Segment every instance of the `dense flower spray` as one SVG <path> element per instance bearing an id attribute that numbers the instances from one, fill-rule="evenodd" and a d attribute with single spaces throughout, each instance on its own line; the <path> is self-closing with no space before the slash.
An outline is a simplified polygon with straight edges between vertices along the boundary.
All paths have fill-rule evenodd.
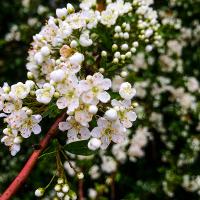
<path id="1" fill-rule="evenodd" d="M 160 25 L 157 20 L 157 13 L 150 7 L 150 3 L 142 0 L 126 1 L 118 0 L 114 2 L 108 1 L 99 10 L 97 2 L 83 1 L 80 5 L 80 9 L 77 13 L 70 3 L 64 8 L 60 8 L 56 10 L 56 17 L 50 17 L 40 32 L 33 37 L 26 67 L 28 71 L 27 75 L 28 79 L 25 83 L 20 82 L 10 86 L 6 82 L 0 89 L 0 106 L 1 116 L 7 126 L 3 131 L 2 143 L 9 147 L 12 156 L 15 156 L 19 151 L 23 138 L 27 138 L 34 134 L 39 134 L 42 129 L 39 124 L 46 113 L 45 111 L 49 109 L 53 106 L 59 113 L 66 112 L 66 117 L 65 121 L 59 123 L 59 130 L 68 136 L 64 142 L 68 144 L 82 140 L 87 140 L 87 146 L 90 150 L 94 151 L 100 148 L 105 151 L 112 141 L 120 146 L 113 146 L 113 154 L 117 154 L 118 149 L 122 149 L 122 155 L 124 150 L 123 146 L 126 142 L 128 129 L 132 127 L 133 123 L 137 117 L 134 111 L 136 103 L 132 100 L 136 94 L 136 90 L 126 78 L 128 74 L 125 67 L 132 62 L 132 56 L 137 53 L 138 49 L 144 48 L 146 52 L 150 52 L 156 47 L 161 46 L 161 38 L 158 32 Z M 143 156 L 141 148 L 147 143 L 148 131 L 144 128 L 144 134 L 137 133 L 133 140 L 129 150 L 129 155 L 134 158 Z M 59 198 L 70 199 L 77 199 L 73 192 L 69 193 L 69 187 L 67 181 L 59 170 L 60 180 L 63 180 L 55 186 L 55 192 Z M 107 156 L 102 153 L 101 157 L 102 161 L 101 169 L 108 173 L 115 171 L 117 167 L 115 160 L 111 157 Z M 79 180 L 84 177 L 78 168 L 73 167 L 70 162 L 70 168 L 73 168 Z M 38 197 L 43 195 L 46 188 L 40 188 L 34 192 Z M 59 154 L 56 161 L 60 162 Z M 123 162 L 123 156 L 119 160 Z M 63 152 L 64 156 L 68 156 Z"/>

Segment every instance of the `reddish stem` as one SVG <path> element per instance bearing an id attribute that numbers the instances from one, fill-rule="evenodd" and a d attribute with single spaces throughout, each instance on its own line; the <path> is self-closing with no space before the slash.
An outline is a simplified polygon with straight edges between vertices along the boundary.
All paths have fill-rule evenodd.
<path id="1" fill-rule="evenodd" d="M 40 148 L 34 151 L 26 163 L 21 171 L 13 181 L 10 185 L 5 191 L 0 198 L 0 200 L 9 200 L 18 190 L 23 184 L 28 177 L 36 163 L 40 154 L 47 146 L 53 137 L 56 135 L 58 127 L 59 122 L 60 122 L 64 119 L 65 115 L 65 113 L 58 117 L 57 119 L 48 131 L 44 138 L 40 141 Z"/>
<path id="2" fill-rule="evenodd" d="M 84 199 L 83 188 L 83 179 L 80 179 L 78 183 L 79 184 L 78 189 L 79 187 L 78 191 L 79 195 L 79 200 L 83 200 Z"/>

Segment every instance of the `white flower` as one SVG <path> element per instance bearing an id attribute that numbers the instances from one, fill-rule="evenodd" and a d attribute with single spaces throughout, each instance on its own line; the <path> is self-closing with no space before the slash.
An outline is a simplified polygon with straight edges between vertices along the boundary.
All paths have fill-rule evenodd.
<path id="1" fill-rule="evenodd" d="M 117 115 L 120 121 L 123 125 L 125 128 L 129 128 L 132 127 L 132 122 L 136 120 L 137 116 L 135 112 L 134 112 L 132 107 L 131 106 L 131 101 L 129 100 L 118 101 L 115 99 L 114 98 L 111 102 L 111 104 L 115 109 L 116 107 L 117 113 Z"/>
<path id="2" fill-rule="evenodd" d="M 110 27 L 110 26 L 115 24 L 118 17 L 118 13 L 112 10 L 107 9 L 107 10 L 102 11 L 101 14 L 101 23 L 109 27 Z"/>
<path id="3" fill-rule="evenodd" d="M 83 126 L 76 121 L 74 117 L 69 116 L 66 120 L 66 122 L 60 122 L 59 125 L 59 129 L 62 131 L 66 131 L 67 129 L 68 133 L 67 134 L 68 138 L 68 142 L 76 141 L 80 139 L 88 139 L 90 136 L 90 132 L 88 128 L 88 126 Z"/>
<path id="4" fill-rule="evenodd" d="M 86 80 L 84 80 L 80 81 L 80 87 L 84 92 L 82 95 L 82 101 L 87 104 L 92 104 L 96 105 L 99 101 L 99 100 L 104 103 L 108 102 L 110 99 L 110 95 L 104 90 L 108 90 L 111 86 L 111 80 L 109 79 L 104 79 L 103 75 L 100 73 L 96 73 L 92 76 L 87 76 Z"/>
<path id="5" fill-rule="evenodd" d="M 15 98 L 23 99 L 27 97 L 30 91 L 30 87 L 27 86 L 27 85 L 20 82 L 16 84 L 11 86 L 11 90 L 9 94 L 12 98 L 17 99 Z"/>
<path id="6" fill-rule="evenodd" d="M 115 160 L 110 156 L 103 156 L 102 158 L 102 162 L 101 166 L 102 170 L 103 171 L 107 173 L 111 173 L 116 171 L 117 167 L 117 164 Z"/>
<path id="7" fill-rule="evenodd" d="M 88 109 L 89 106 L 86 104 L 81 103 L 77 109 L 75 110 L 75 114 L 74 114 L 76 121 L 80 123 L 80 124 L 84 126 L 88 126 L 88 123 L 92 120 L 93 114 L 90 113 Z"/>
<path id="8" fill-rule="evenodd" d="M 93 151 L 98 149 L 101 145 L 101 141 L 99 139 L 95 138 L 91 138 L 89 142 L 88 143 L 88 147 L 90 150 L 94 150 Z"/>
<path id="9" fill-rule="evenodd" d="M 135 95 L 136 94 L 136 90 L 133 88 L 132 87 L 130 83 L 126 82 L 125 82 L 121 84 L 119 91 L 119 93 L 122 98 L 127 100 L 131 100 Z"/>
<path id="10" fill-rule="evenodd" d="M 27 116 L 23 121 L 23 123 L 19 129 L 20 133 L 21 133 L 22 137 L 26 138 L 30 137 L 31 133 L 33 132 L 35 134 L 39 134 L 41 132 L 41 128 L 39 124 L 38 124 L 42 119 L 41 115 L 33 115 L 31 116 Z"/>
<path id="11" fill-rule="evenodd" d="M 40 89 L 36 90 L 36 97 L 37 101 L 44 104 L 48 104 L 51 100 L 54 94 L 55 90 L 53 86 L 48 83 L 45 83 L 42 89 Z"/>
<path id="12" fill-rule="evenodd" d="M 15 156 L 20 150 L 20 143 L 17 142 L 16 144 L 16 138 L 20 137 L 18 136 L 18 132 L 15 130 L 8 129 L 10 130 L 6 132 L 4 132 L 4 136 L 2 137 L 1 142 L 5 144 L 5 145 L 9 147 L 10 151 L 12 156 Z"/>
<path id="13" fill-rule="evenodd" d="M 112 141 L 116 143 L 122 143 L 120 142 L 124 141 L 124 135 L 125 129 L 119 121 L 117 120 L 113 122 L 111 122 L 107 120 L 106 119 L 101 117 L 101 118 L 98 119 L 97 123 L 98 127 L 95 127 L 91 132 L 91 136 L 97 138 L 99 138 L 101 141 L 101 147 L 102 149 L 106 149 L 110 143 Z"/>
<path id="14" fill-rule="evenodd" d="M 79 100 L 80 92 L 78 87 L 78 83 L 76 82 L 72 82 L 74 83 L 70 83 L 72 84 L 67 86 L 69 87 L 66 88 L 65 94 L 63 94 L 63 96 L 58 99 L 56 103 L 59 109 L 63 109 L 67 107 L 68 108 L 67 112 L 70 113 L 70 112 L 74 112 L 75 109 L 79 107 Z"/>

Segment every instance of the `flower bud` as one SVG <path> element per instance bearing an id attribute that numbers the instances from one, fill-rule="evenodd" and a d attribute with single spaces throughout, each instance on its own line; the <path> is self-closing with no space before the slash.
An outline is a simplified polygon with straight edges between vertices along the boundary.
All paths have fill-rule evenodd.
<path id="1" fill-rule="evenodd" d="M 18 144 L 22 143 L 22 137 L 18 136 L 16 137 L 15 137 L 13 142 L 16 144 Z"/>
<path id="2" fill-rule="evenodd" d="M 56 13 L 57 17 L 62 19 L 63 17 L 67 17 L 66 16 L 68 12 L 69 11 L 65 8 L 58 8 L 57 10 L 56 8 Z"/>
<path id="3" fill-rule="evenodd" d="M 106 51 L 102 51 L 101 54 L 102 57 L 106 57 L 107 56 L 107 52 Z"/>
<path id="4" fill-rule="evenodd" d="M 61 82 L 65 77 L 65 74 L 63 70 L 59 69 L 57 70 L 56 70 L 52 72 L 51 71 L 50 77 L 53 81 L 57 82 Z"/>
<path id="5" fill-rule="evenodd" d="M 68 3 L 67 4 L 67 11 L 69 14 L 74 12 L 75 10 L 72 4 Z"/>
<path id="6" fill-rule="evenodd" d="M 58 178 L 57 183 L 59 184 L 63 184 L 64 183 L 64 179 L 62 178 Z"/>
<path id="7" fill-rule="evenodd" d="M 61 190 L 61 185 L 57 184 L 56 184 L 54 188 L 55 191 L 58 192 Z"/>
<path id="8" fill-rule="evenodd" d="M 72 48 L 76 48 L 78 45 L 77 41 L 76 40 L 72 40 L 70 44 L 71 49 Z"/>
<path id="9" fill-rule="evenodd" d="M 69 191 L 69 186 L 66 184 L 64 184 L 62 188 L 62 190 L 65 194 L 66 193 Z"/>
<path id="10" fill-rule="evenodd" d="M 42 55 L 44 56 L 48 56 L 50 53 L 50 49 L 46 46 L 45 46 L 40 49 L 42 50 L 40 50 Z"/>
<path id="11" fill-rule="evenodd" d="M 91 138 L 88 143 L 88 147 L 89 149 L 94 151 L 98 149 L 101 145 L 101 141 L 99 139 L 95 138 Z"/>
<path id="12" fill-rule="evenodd" d="M 81 172 L 80 171 L 77 175 L 78 180 L 79 179 L 83 179 L 84 178 L 84 174 Z"/>
<path id="13" fill-rule="evenodd" d="M 95 114 L 96 114 L 98 110 L 98 107 L 95 105 L 90 105 L 88 111 L 90 112 L 88 113 Z"/>
<path id="14" fill-rule="evenodd" d="M 112 108 L 108 110 L 105 112 L 105 118 L 111 121 L 113 121 L 117 119 L 118 115 L 117 116 L 117 111 L 114 109 Z"/>
<path id="15" fill-rule="evenodd" d="M 45 189 L 43 188 L 37 188 L 39 189 L 35 190 L 35 196 L 38 197 L 42 197 L 44 195 Z"/>

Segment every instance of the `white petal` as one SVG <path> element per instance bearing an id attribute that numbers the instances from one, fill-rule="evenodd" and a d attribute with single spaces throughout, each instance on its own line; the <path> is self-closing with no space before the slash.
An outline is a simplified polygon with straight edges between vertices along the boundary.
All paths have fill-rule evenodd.
<path id="1" fill-rule="evenodd" d="M 113 134 L 112 137 L 112 141 L 116 143 L 122 143 L 124 140 L 124 136 L 121 134 Z"/>
<path id="2" fill-rule="evenodd" d="M 97 97 L 101 102 L 106 103 L 110 100 L 110 95 L 106 92 L 105 91 L 100 93 L 97 95 Z"/>
<path id="3" fill-rule="evenodd" d="M 82 94 L 82 101 L 87 104 L 90 104 L 94 98 L 94 96 L 92 92 L 86 92 Z"/>
<path id="4" fill-rule="evenodd" d="M 108 136 L 103 136 L 101 139 L 102 142 L 101 149 L 106 149 L 109 145 L 111 141 L 110 140 Z"/>
<path id="5" fill-rule="evenodd" d="M 56 103 L 56 105 L 57 105 L 59 109 L 63 109 L 67 107 L 67 102 L 66 98 L 62 97 L 58 99 Z"/>
<path id="6" fill-rule="evenodd" d="M 30 137 L 31 133 L 30 129 L 27 128 L 23 128 L 20 130 L 22 137 L 26 138 Z"/>
<path id="7" fill-rule="evenodd" d="M 37 124 L 33 126 L 32 130 L 34 134 L 39 134 L 41 132 L 41 128 L 40 125 Z"/>
<path id="8" fill-rule="evenodd" d="M 80 129 L 81 139 L 88 139 L 90 136 L 90 132 L 88 128 L 84 127 L 83 127 Z"/>
<path id="9" fill-rule="evenodd" d="M 131 121 L 135 121 L 137 118 L 137 116 L 135 112 L 131 111 L 130 110 L 127 114 L 128 119 Z"/>
<path id="10" fill-rule="evenodd" d="M 96 138 L 100 138 L 102 129 L 99 127 L 95 127 L 91 132 L 91 136 L 95 137 Z"/>
<path id="11" fill-rule="evenodd" d="M 70 123 L 66 122 L 60 122 L 59 125 L 59 130 L 64 131 L 69 130 L 71 127 Z"/>

